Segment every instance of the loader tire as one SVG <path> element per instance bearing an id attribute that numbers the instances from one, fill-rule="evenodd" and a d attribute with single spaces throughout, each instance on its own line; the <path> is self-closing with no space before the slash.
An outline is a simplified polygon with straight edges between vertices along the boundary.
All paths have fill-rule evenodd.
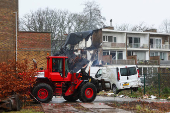
<path id="1" fill-rule="evenodd" d="M 74 101 L 78 100 L 78 96 L 75 96 L 72 95 L 68 96 L 63 96 L 63 98 L 67 101 L 72 102 L 76 102 Z"/>
<path id="2" fill-rule="evenodd" d="M 51 101 L 53 96 L 53 91 L 50 85 L 49 85 L 45 83 L 41 83 L 36 86 L 34 88 L 32 92 L 33 96 L 39 101 L 43 103 L 47 103 Z"/>
<path id="3" fill-rule="evenodd" d="M 95 97 L 96 99 L 97 92 L 96 88 L 94 84 L 87 82 L 89 83 L 84 84 L 81 88 L 80 96 L 80 100 L 83 102 L 90 102 L 94 101 Z"/>

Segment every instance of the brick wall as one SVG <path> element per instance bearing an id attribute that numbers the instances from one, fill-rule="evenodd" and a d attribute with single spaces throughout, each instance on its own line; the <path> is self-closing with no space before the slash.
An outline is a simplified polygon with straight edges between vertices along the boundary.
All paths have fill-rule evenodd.
<path id="1" fill-rule="evenodd" d="M 33 66 L 33 59 L 35 59 L 36 60 L 38 65 L 36 66 L 39 68 L 43 67 L 44 70 L 46 67 L 46 60 L 47 54 L 51 55 L 51 35 L 50 33 L 34 32 L 28 32 L 20 31 L 18 34 L 18 46 L 17 57 L 18 61 L 21 60 L 19 61 L 26 59 L 28 59 L 30 67 Z"/>
<path id="2" fill-rule="evenodd" d="M 134 56 L 127 56 L 127 59 L 134 59 L 135 60 L 135 64 L 137 64 L 137 55 L 132 55 Z"/>
<path id="3" fill-rule="evenodd" d="M 0 0 L 0 62 L 5 62 L 9 60 L 10 59 L 15 59 L 15 45 L 16 41 L 15 43 L 16 35 L 16 16 L 14 12 L 18 12 L 18 0 Z M 18 16 L 17 17 L 18 19 Z"/>
<path id="4" fill-rule="evenodd" d="M 92 38 L 92 43 L 96 48 L 100 48 L 100 44 L 102 43 L 102 29 L 97 29 L 99 30 L 94 30 L 94 32 Z"/>
<path id="5" fill-rule="evenodd" d="M 157 60 L 158 61 L 158 65 L 160 65 L 160 56 L 150 56 L 150 60 Z"/>

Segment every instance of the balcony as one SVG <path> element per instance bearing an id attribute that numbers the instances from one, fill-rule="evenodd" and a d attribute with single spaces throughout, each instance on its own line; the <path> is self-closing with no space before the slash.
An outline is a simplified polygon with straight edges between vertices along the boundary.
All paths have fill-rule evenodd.
<path id="1" fill-rule="evenodd" d="M 135 65 L 135 60 L 133 59 L 124 60 L 118 59 L 120 60 L 112 60 L 112 64 L 127 65 Z"/>
<path id="2" fill-rule="evenodd" d="M 103 42 L 102 45 L 102 47 L 106 47 L 115 48 L 125 48 L 125 43 L 119 43 L 107 42 Z"/>
<path id="3" fill-rule="evenodd" d="M 160 65 L 163 66 L 170 66 L 170 61 L 168 60 L 169 61 L 164 61 L 160 60 Z"/>
<path id="4" fill-rule="evenodd" d="M 141 48 L 148 49 L 148 44 L 143 44 L 141 47 L 140 43 L 129 43 L 127 46 L 127 48 Z"/>
<path id="5" fill-rule="evenodd" d="M 137 63 L 137 65 L 159 65 L 159 61 L 157 60 L 138 60 Z"/>
<path id="6" fill-rule="evenodd" d="M 151 44 L 150 47 L 150 49 L 170 49 L 170 45 L 168 44 Z"/>

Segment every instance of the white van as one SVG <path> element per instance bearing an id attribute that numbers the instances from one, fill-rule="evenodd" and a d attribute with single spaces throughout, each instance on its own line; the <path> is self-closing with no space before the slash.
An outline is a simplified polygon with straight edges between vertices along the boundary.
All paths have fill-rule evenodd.
<path id="1" fill-rule="evenodd" d="M 135 65 L 119 66 L 105 65 L 103 66 L 91 66 L 90 69 L 90 76 L 98 80 L 99 84 L 99 85 L 102 89 L 103 90 L 112 89 L 114 93 L 117 93 L 121 91 L 122 90 L 129 89 L 133 89 L 133 91 L 137 91 L 141 84 L 139 73 L 138 67 Z"/>

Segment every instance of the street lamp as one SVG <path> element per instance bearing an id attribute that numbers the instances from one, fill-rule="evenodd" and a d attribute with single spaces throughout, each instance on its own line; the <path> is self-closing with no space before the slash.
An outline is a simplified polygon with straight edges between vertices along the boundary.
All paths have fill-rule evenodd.
<path id="1" fill-rule="evenodd" d="M 16 62 L 17 60 L 17 26 L 18 28 L 17 23 L 17 12 L 13 12 L 15 13 L 16 21 Z"/>

